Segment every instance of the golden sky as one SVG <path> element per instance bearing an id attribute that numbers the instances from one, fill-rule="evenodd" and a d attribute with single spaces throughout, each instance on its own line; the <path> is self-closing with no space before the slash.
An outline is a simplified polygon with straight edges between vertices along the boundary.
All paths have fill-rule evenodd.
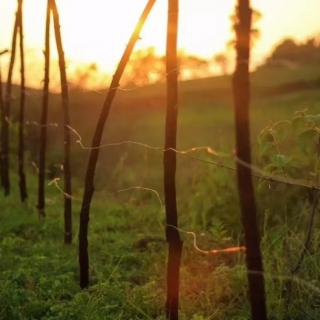
<path id="1" fill-rule="evenodd" d="M 104 72 L 112 72 L 126 44 L 128 38 L 147 0 L 57 0 L 61 16 L 62 32 L 69 71 L 73 71 L 83 64 L 97 63 Z M 189 52 L 206 58 L 211 57 L 218 52 L 224 51 L 226 47 L 226 42 L 232 38 L 230 18 L 236 0 L 180 0 L 180 23 L 179 46 Z M 253 58 L 255 62 L 261 61 L 270 51 L 275 44 L 285 37 L 291 37 L 302 39 L 320 32 L 320 0 L 252 0 L 252 6 L 263 14 L 262 18 L 258 23 L 261 36 L 255 47 Z M 44 23 L 46 0 L 24 0 L 25 6 L 25 39 L 29 64 L 35 68 L 35 58 L 39 61 L 39 73 L 42 69 L 44 34 Z M 138 44 L 138 48 L 155 46 L 159 53 L 163 53 L 165 41 L 167 0 L 158 0 L 142 34 L 142 38 Z M 16 9 L 16 0 L 1 0 L 0 5 L 0 49 L 9 47 L 12 30 L 14 13 Z M 6 65 L 3 58 L 2 66 Z M 57 53 L 53 52 L 55 58 Z"/>

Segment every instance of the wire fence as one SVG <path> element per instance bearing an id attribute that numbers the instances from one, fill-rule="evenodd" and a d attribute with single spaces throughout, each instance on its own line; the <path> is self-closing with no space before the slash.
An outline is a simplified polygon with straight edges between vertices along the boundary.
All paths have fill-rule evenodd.
<path id="1" fill-rule="evenodd" d="M 248 169 L 256 179 L 289 186 L 303 188 L 315 192 L 320 190 L 320 186 L 318 182 L 305 179 L 296 179 L 286 175 L 272 174 L 257 166 L 242 160 L 232 152 L 228 153 L 223 153 L 216 150 L 211 146 L 195 146 L 187 149 L 165 148 L 148 144 L 141 141 L 131 140 L 122 140 L 98 145 L 93 147 L 86 145 L 80 132 L 74 126 L 63 126 L 57 122 L 49 123 L 42 125 L 37 121 L 33 120 L 28 120 L 23 123 L 27 126 L 40 127 L 38 128 L 48 127 L 56 129 L 66 127 L 74 137 L 74 143 L 82 150 L 89 151 L 112 148 L 131 145 L 146 150 L 150 150 L 162 154 L 170 151 L 179 156 L 184 157 L 208 166 L 208 165 L 233 172 L 236 172 L 239 166 Z M 314 218 L 318 202 L 314 202 L 314 205 L 312 209 L 311 220 L 307 233 L 307 238 L 305 246 L 296 266 L 289 276 L 281 275 L 270 275 L 264 272 L 259 273 L 248 269 L 248 273 L 252 275 L 261 275 L 275 279 L 289 280 L 305 287 L 319 294 L 320 288 L 317 286 L 296 276 L 299 268 L 306 253 L 305 247 L 309 244 L 312 230 L 314 226 Z M 163 227 L 173 229 L 192 238 L 193 249 L 197 252 L 204 255 L 210 255 L 242 253 L 246 251 L 246 247 L 241 245 L 218 249 L 218 248 L 206 250 L 199 247 L 197 233 L 193 231 L 188 231 L 171 224 L 167 223 Z M 138 190 L 152 193 L 156 196 L 162 212 L 164 209 L 164 205 L 159 192 L 155 189 L 144 186 L 129 186 L 114 192 L 120 193 Z M 81 201 L 80 197 L 66 193 L 60 185 L 60 177 L 54 177 L 48 184 L 55 187 L 65 197 L 77 201 Z M 115 86 L 108 89 L 108 91 L 117 91 L 130 92 L 140 89 L 137 87 L 127 88 L 119 86 Z M 99 95 L 105 95 L 105 92 L 93 90 L 82 90 L 86 93 L 90 92 Z M 25 92 L 27 96 L 39 96 L 41 92 L 37 93 L 26 90 Z M 248 65 L 249 61 L 239 59 L 239 65 Z M 11 119 L 5 117 L 5 120 L 10 126 L 14 124 Z M 202 158 L 196 155 L 201 152 L 206 154 L 208 158 Z M 38 172 L 39 170 L 36 163 L 32 161 L 32 165 Z M 174 69 L 170 71 L 175 74 L 179 71 Z M 9 97 L 9 100 L 14 100 L 16 97 Z M 63 165 L 60 165 L 60 169 L 63 170 Z M 235 165 L 230 165 L 231 161 Z M 224 161 L 228 158 L 228 162 Z M 167 73 L 166 76 L 171 75 Z M 3 157 L 7 156 L 2 154 Z"/>

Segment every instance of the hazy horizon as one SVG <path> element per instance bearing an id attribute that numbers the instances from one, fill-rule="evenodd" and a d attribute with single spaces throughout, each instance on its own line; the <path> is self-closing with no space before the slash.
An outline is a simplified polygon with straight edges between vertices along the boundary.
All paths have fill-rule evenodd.
<path id="1" fill-rule="evenodd" d="M 130 0 L 120 0 L 112 4 L 112 12 L 109 8 L 108 1 L 90 0 L 71 0 L 67 2 L 59 0 L 58 4 L 61 17 L 61 26 L 70 82 L 77 79 L 77 73 L 80 73 L 94 63 L 98 68 L 97 79 L 92 79 L 91 83 L 94 88 L 99 84 L 106 87 L 109 76 L 113 71 L 130 35 L 132 28 L 136 22 L 146 1 L 142 0 L 136 0 L 137 5 L 127 9 Z M 227 1 L 217 5 L 214 1 L 204 0 L 198 2 L 187 0 L 182 0 L 180 7 L 181 16 L 180 21 L 179 47 L 189 54 L 208 59 L 218 53 L 227 52 L 227 44 L 234 36 L 231 30 L 230 16 L 232 15 L 235 1 Z M 308 0 L 308 5 L 299 1 L 282 0 L 281 2 L 274 0 L 267 1 L 261 0 L 254 0 L 251 5 L 261 13 L 263 17 L 255 24 L 261 34 L 254 46 L 251 65 L 255 66 L 263 60 L 282 39 L 290 37 L 299 41 L 320 33 L 317 16 L 318 0 Z M 32 73 L 32 80 L 27 75 L 27 84 L 32 87 L 40 87 L 43 76 L 43 60 L 44 22 L 46 1 L 37 2 L 38 7 L 34 8 L 34 0 L 24 0 L 24 13 L 26 57 L 27 67 L 26 73 Z M 137 45 L 137 49 L 155 47 L 158 54 L 164 54 L 166 23 L 166 7 L 165 2 L 158 1 L 142 33 L 141 39 Z M 4 31 L 0 40 L 0 50 L 10 47 L 16 5 L 15 1 L 4 0 L 0 4 L 0 28 Z M 52 58 L 55 63 L 52 66 L 53 87 L 58 85 L 56 61 L 57 56 L 53 40 L 52 44 Z M 302 24 L 296 23 L 301 20 L 301 16 L 309 17 Z M 2 57 L 2 66 L 6 65 L 8 57 Z"/>

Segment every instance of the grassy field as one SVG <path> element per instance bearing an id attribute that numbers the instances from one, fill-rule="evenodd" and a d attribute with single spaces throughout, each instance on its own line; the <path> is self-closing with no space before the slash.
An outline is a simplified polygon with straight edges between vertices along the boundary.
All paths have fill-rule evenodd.
<path id="1" fill-rule="evenodd" d="M 131 144 L 101 149 L 90 226 L 90 267 L 92 286 L 87 290 L 81 291 L 78 286 L 77 243 L 77 229 L 82 189 L 82 180 L 88 152 L 81 149 L 75 135 L 73 140 L 74 202 L 74 244 L 68 248 L 63 245 L 62 195 L 54 185 L 47 186 L 47 218 L 39 222 L 35 208 L 36 196 L 36 179 L 32 162 L 36 160 L 37 127 L 30 125 L 29 130 L 28 182 L 30 198 L 26 206 L 18 203 L 16 175 L 12 172 L 14 191 L 10 198 L 0 197 L 0 319 L 164 319 L 166 246 L 164 238 L 164 214 L 161 201 L 162 197 L 162 152 Z M 180 225 L 183 230 L 195 232 L 198 236 L 198 246 L 203 249 L 222 248 L 243 244 L 234 172 L 199 160 L 214 161 L 233 166 L 234 126 L 230 76 L 184 82 L 181 87 L 178 147 L 184 149 L 201 146 L 209 146 L 217 153 L 216 157 L 204 151 L 189 154 L 198 160 L 179 154 L 177 178 Z M 320 312 L 320 243 L 319 222 L 316 223 L 312 247 L 306 256 L 298 273 L 291 277 L 291 269 L 296 264 L 304 242 L 306 228 L 312 208 L 312 197 L 316 196 L 312 190 L 269 183 L 256 179 L 265 268 L 270 319 L 318 319 Z M 255 163 L 269 171 L 269 157 L 274 162 L 281 175 L 312 180 L 316 171 L 309 162 L 309 154 L 299 152 L 294 141 L 283 139 L 279 145 L 282 152 L 269 150 L 268 159 L 264 159 L 261 150 L 264 146 L 260 133 L 265 128 L 279 121 L 292 119 L 297 110 L 308 109 L 308 114 L 320 114 L 319 68 L 311 66 L 300 69 L 261 69 L 253 75 L 252 110 L 252 141 Z M 181 276 L 181 320 L 249 319 L 244 254 L 207 256 L 197 251 L 190 235 L 183 232 L 184 248 Z M 165 86 L 160 84 L 144 88 L 129 88 L 120 91 L 105 132 L 104 143 L 132 140 L 161 147 L 163 143 L 165 106 Z M 79 132 L 85 145 L 89 145 L 104 93 L 73 90 L 71 94 L 73 127 Z M 61 159 L 61 128 L 53 126 L 49 129 L 50 139 L 48 181 L 61 175 L 58 169 Z M 41 96 L 39 92 L 30 90 L 28 98 L 28 121 L 37 121 Z M 59 96 L 52 95 L 50 122 L 60 122 Z M 154 190 L 131 189 L 137 186 Z M 17 167 L 13 160 L 12 171 Z"/>

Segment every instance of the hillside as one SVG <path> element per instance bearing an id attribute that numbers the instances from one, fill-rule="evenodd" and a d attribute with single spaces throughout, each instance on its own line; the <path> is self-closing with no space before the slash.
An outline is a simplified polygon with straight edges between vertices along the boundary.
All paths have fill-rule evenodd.
<path id="1" fill-rule="evenodd" d="M 233 147 L 234 125 L 231 81 L 231 77 L 216 77 L 212 78 L 188 81 L 180 83 L 180 102 L 178 140 L 178 146 L 183 149 L 198 146 L 209 145 L 214 149 L 230 152 Z M 261 68 L 252 75 L 252 106 L 251 111 L 253 139 L 254 145 L 259 131 L 268 124 L 288 118 L 297 110 L 308 108 L 311 112 L 318 111 L 320 98 L 319 67 L 310 66 L 293 69 L 283 68 Z M 158 84 L 145 87 L 129 88 L 120 89 L 117 96 L 110 118 L 106 126 L 103 143 L 116 142 L 127 140 L 134 140 L 156 146 L 162 146 L 163 142 L 165 107 L 165 85 Z M 71 100 L 71 116 L 72 126 L 81 136 L 85 145 L 89 146 L 98 115 L 105 96 L 105 92 L 74 89 L 70 92 Z M 124 156 L 126 162 L 138 166 L 135 170 L 141 170 L 141 153 L 146 152 L 156 167 L 161 167 L 161 157 L 138 147 L 122 146 L 102 150 L 100 165 L 102 169 L 101 173 L 108 175 L 108 170 L 112 170 Z M 61 128 L 55 126 L 49 127 L 50 145 L 49 165 L 57 165 L 61 158 Z M 39 121 L 39 114 L 41 99 L 41 90 L 30 90 L 27 99 L 27 118 L 29 122 Z M 79 145 L 75 143 L 78 138 L 75 134 L 73 147 L 74 155 L 74 172 L 79 176 L 83 174 L 87 151 L 82 151 Z M 36 141 L 38 140 L 38 126 L 30 125 L 29 130 L 29 138 L 30 161 L 37 161 Z M 61 115 L 58 95 L 52 95 L 50 102 L 49 123 L 59 123 Z M 16 90 L 14 95 L 18 97 Z"/>
<path id="2" fill-rule="evenodd" d="M 12 174 L 13 197 L 0 199 L 0 259 L 0 319 L 50 319 L 69 320 L 162 319 L 165 293 L 165 276 L 166 246 L 164 238 L 164 214 L 162 204 L 162 152 L 137 145 L 121 145 L 101 149 L 90 226 L 90 272 L 92 276 L 92 287 L 82 292 L 78 286 L 77 243 L 78 220 L 83 186 L 82 178 L 89 150 L 82 150 L 75 135 L 73 141 L 74 203 L 74 244 L 70 247 L 63 246 L 62 196 L 58 186 L 53 183 L 47 186 L 47 216 L 45 222 L 38 219 L 35 205 L 37 188 L 36 172 L 38 127 L 30 122 L 38 121 L 41 91 L 29 89 L 28 102 L 28 175 L 29 201 L 23 207 L 16 201 L 17 177 Z M 230 76 L 181 82 L 179 129 L 179 149 L 210 145 L 215 152 L 200 151 L 186 156 L 178 155 L 177 190 L 180 226 L 184 242 L 183 260 L 181 270 L 181 320 L 247 319 L 249 312 L 246 273 L 243 254 L 208 255 L 201 253 L 198 249 L 224 248 L 242 244 L 243 240 L 234 171 L 223 168 L 219 163 L 233 168 L 234 125 Z M 314 195 L 313 190 L 255 179 L 262 239 L 270 319 L 282 319 L 289 312 L 291 319 L 317 319 L 319 312 L 319 232 L 315 232 L 311 249 L 302 263 L 302 267 L 293 280 L 291 270 L 296 263 L 304 243 Z M 313 143 L 315 136 L 308 134 L 302 141 L 302 153 L 293 137 L 288 140 L 282 131 L 278 150 L 271 149 L 267 142 L 258 145 L 258 135 L 267 125 L 292 118 L 296 110 L 309 109 L 306 120 L 318 121 L 320 109 L 319 66 L 294 70 L 274 68 L 260 69 L 252 76 L 252 142 L 255 162 L 267 170 L 273 170 L 281 176 L 314 179 L 317 161 Z M 165 104 L 165 85 L 160 85 L 120 90 L 105 132 L 104 143 L 131 140 L 162 147 L 163 143 Z M 71 100 L 73 126 L 79 133 L 88 146 L 105 93 L 72 90 Z M 61 175 L 60 166 L 62 157 L 61 126 L 50 126 L 50 144 L 48 162 L 48 183 Z M 58 123 L 60 118 L 59 95 L 51 95 L 50 123 Z M 287 297 L 288 284 L 292 280 L 291 300 Z M 188 231 L 193 231 L 197 236 L 197 247 Z M 12 172 L 17 168 L 12 160 Z M 16 135 L 15 125 L 11 137 Z M 261 149 L 268 152 L 262 156 Z"/>

